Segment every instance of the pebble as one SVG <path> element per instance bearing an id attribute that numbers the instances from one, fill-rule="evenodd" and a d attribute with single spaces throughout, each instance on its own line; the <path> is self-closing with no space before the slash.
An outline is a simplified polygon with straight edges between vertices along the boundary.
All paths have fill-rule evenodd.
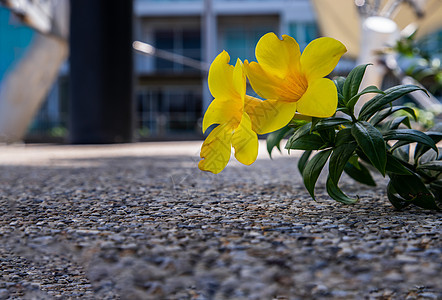
<path id="1" fill-rule="evenodd" d="M 133 156 L 123 151 L 117 156 L 64 159 L 59 166 L 56 160 L 46 164 L 0 165 L 0 299 L 45 299 L 49 298 L 116 299 L 442 299 L 440 272 L 442 268 L 441 214 L 410 207 L 403 211 L 396 211 L 388 202 L 385 192 L 386 181 L 376 174 L 379 186 L 374 189 L 353 183 L 349 178 L 343 178 L 342 189 L 352 195 L 358 194 L 361 200 L 353 206 L 345 206 L 330 199 L 325 193 L 325 177 L 320 177 L 316 193 L 317 201 L 313 201 L 303 186 L 301 177 L 296 169 L 297 158 L 276 158 L 272 161 L 263 159 L 248 167 L 233 162 L 218 175 L 204 173 L 195 168 L 199 158 L 192 156 Z"/>

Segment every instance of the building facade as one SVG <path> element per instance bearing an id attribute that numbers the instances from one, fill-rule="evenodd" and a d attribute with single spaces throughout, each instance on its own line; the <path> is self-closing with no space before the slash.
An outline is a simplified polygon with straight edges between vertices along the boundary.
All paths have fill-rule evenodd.
<path id="1" fill-rule="evenodd" d="M 272 31 L 279 35 L 288 34 L 294 37 L 303 49 L 310 41 L 319 36 L 316 15 L 310 0 L 134 0 L 134 39 L 147 43 L 158 49 L 203 62 L 207 67 L 221 50 L 228 50 L 233 64 L 237 58 L 255 60 L 254 51 L 256 43 L 263 34 Z M 201 121 L 205 110 L 212 100 L 207 84 L 207 75 L 208 67 L 196 69 L 180 63 L 180 59 L 166 60 L 160 57 L 135 54 L 136 87 L 135 88 L 136 130 L 134 134 L 138 140 L 190 139 L 201 138 Z M 28 139 L 36 141 L 53 140 L 61 141 L 67 136 L 68 100 L 68 66 L 64 65 L 59 78 L 29 130 Z M 32 31 L 13 22 L 8 11 L 0 8 L 0 80 L 14 60 L 24 53 L 26 45 L 32 40 Z M 432 53 L 440 51 L 442 47 L 441 31 L 428 40 L 428 48 Z M 340 60 L 335 73 L 345 75 L 354 65 L 354 61 Z"/>
<path id="2" fill-rule="evenodd" d="M 135 30 L 137 39 L 160 49 L 201 61 L 207 65 L 223 50 L 228 51 L 233 64 L 237 58 L 255 60 L 254 49 L 257 42 L 262 35 L 270 31 L 280 34 L 288 34 L 296 38 L 302 49 L 318 35 L 315 14 L 309 0 L 277 0 L 273 1 L 257 0 L 162 0 L 137 0 L 135 4 L 136 25 Z M 184 138 L 201 137 L 201 117 L 212 99 L 207 87 L 207 69 L 195 69 L 176 62 L 166 60 L 153 56 L 136 55 L 135 68 L 138 76 L 137 97 L 138 126 L 140 138 Z"/>

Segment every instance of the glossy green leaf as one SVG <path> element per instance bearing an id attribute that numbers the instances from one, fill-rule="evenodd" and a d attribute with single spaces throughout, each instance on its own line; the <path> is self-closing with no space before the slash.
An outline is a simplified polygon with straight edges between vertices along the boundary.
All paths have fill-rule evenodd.
<path id="1" fill-rule="evenodd" d="M 415 111 L 411 107 L 403 106 L 395 106 L 387 108 L 386 108 L 380 111 L 379 111 L 375 114 L 373 116 L 369 121 L 374 127 L 386 118 L 395 112 L 403 110 L 410 114 L 414 119 L 414 120 L 418 120 Z"/>
<path id="2" fill-rule="evenodd" d="M 311 126 L 311 122 L 309 122 L 297 128 L 292 135 L 293 136 L 290 136 L 285 146 L 285 149 L 290 149 L 290 145 L 299 138 L 304 135 L 310 134 Z"/>
<path id="3" fill-rule="evenodd" d="M 349 143 L 355 141 L 355 140 L 351 132 L 351 128 L 345 128 L 341 130 L 336 134 L 335 142 L 336 146 L 339 146 L 343 144 Z"/>
<path id="4" fill-rule="evenodd" d="M 312 117 L 310 132 L 311 133 L 312 133 L 317 123 L 321 120 L 323 119 L 321 118 Z"/>
<path id="5" fill-rule="evenodd" d="M 355 142 L 343 144 L 334 149 L 330 157 L 329 166 L 329 175 L 331 179 L 336 184 L 338 184 L 341 175 L 348 161 L 352 156 L 357 146 Z"/>
<path id="6" fill-rule="evenodd" d="M 330 197 L 339 202 L 346 204 L 353 204 L 357 202 L 359 198 L 354 199 L 349 197 L 343 193 L 334 181 L 329 177 L 327 178 L 326 187 L 327 193 L 328 193 Z"/>
<path id="7" fill-rule="evenodd" d="M 417 144 L 415 150 L 414 158 L 416 162 L 424 153 L 425 153 L 429 150 L 431 149 L 431 148 L 423 144 Z M 442 140 L 442 132 L 434 131 L 428 131 L 424 133 L 431 138 L 434 142 L 436 144 Z"/>
<path id="8" fill-rule="evenodd" d="M 414 175 L 402 175 L 390 174 L 391 183 L 398 195 L 406 201 L 412 201 L 412 203 L 420 207 L 430 209 L 439 209 L 435 202 L 435 198 L 418 176 Z"/>
<path id="9" fill-rule="evenodd" d="M 335 129 L 331 128 L 327 128 L 325 129 L 317 130 L 323 141 L 327 142 L 329 144 L 333 144 L 335 141 L 336 133 Z"/>
<path id="10" fill-rule="evenodd" d="M 431 183 L 430 185 L 430 189 L 435 196 L 435 198 L 438 202 L 442 203 L 442 180 L 438 180 L 436 181 Z"/>
<path id="11" fill-rule="evenodd" d="M 338 93 L 343 94 L 343 87 L 346 79 L 344 78 L 346 77 L 338 76 L 340 77 L 335 77 L 333 80 L 334 84 L 335 83 Z"/>
<path id="12" fill-rule="evenodd" d="M 409 201 L 407 201 L 398 195 L 397 195 L 396 191 L 390 181 L 387 186 L 387 196 L 389 200 L 395 208 L 400 210 L 410 205 L 412 203 Z"/>
<path id="13" fill-rule="evenodd" d="M 312 157 L 307 163 L 304 169 L 303 174 L 303 178 L 304 184 L 313 199 L 315 199 L 314 190 L 317 180 L 332 151 L 333 150 L 325 150 L 319 152 Z"/>
<path id="14" fill-rule="evenodd" d="M 386 105 L 394 101 L 411 92 L 420 90 L 426 92 L 425 90 L 417 86 L 411 85 L 399 85 L 386 90 L 385 94 L 377 95 L 362 106 L 358 119 L 365 121 L 367 120 Z"/>
<path id="15" fill-rule="evenodd" d="M 349 100 L 348 101 L 346 106 L 351 109 L 353 109 L 353 108 L 361 96 L 365 94 L 372 93 L 380 94 L 384 94 L 384 92 L 380 90 L 375 86 L 368 86 L 363 90 L 355 95 Z"/>
<path id="16" fill-rule="evenodd" d="M 325 145 L 324 142 L 320 136 L 315 134 L 308 134 L 300 136 L 296 139 L 289 139 L 285 147 L 286 149 L 299 150 L 317 150 L 321 148 Z"/>
<path id="17" fill-rule="evenodd" d="M 306 120 L 300 119 L 292 119 L 287 126 L 295 129 L 295 130 L 305 125 L 310 123 L 311 122 Z"/>
<path id="18" fill-rule="evenodd" d="M 298 162 L 298 169 L 301 175 L 302 175 L 306 165 L 311 155 L 312 151 L 308 150 L 309 151 L 304 151 L 300 158 Z"/>
<path id="19" fill-rule="evenodd" d="M 347 109 L 346 108 L 343 95 L 342 94 L 338 92 L 338 110 L 339 108 L 343 108 Z"/>
<path id="20" fill-rule="evenodd" d="M 385 142 L 381 133 L 374 127 L 370 123 L 363 121 L 354 124 L 351 130 L 352 134 L 356 140 L 360 148 L 368 158 L 373 166 L 380 171 L 382 175 L 385 175 L 385 171 L 387 159 L 386 154 L 386 147 Z"/>
<path id="21" fill-rule="evenodd" d="M 417 130 L 411 129 L 394 129 L 384 133 L 384 139 L 388 141 L 391 140 L 396 140 L 409 143 L 416 142 L 427 146 L 433 149 L 437 152 L 437 148 L 432 138 L 425 134 Z M 399 146 L 395 144 L 392 148 L 392 151 Z M 402 146 L 403 144 L 399 145 Z"/>
<path id="22" fill-rule="evenodd" d="M 344 97 L 344 101 L 347 103 L 353 96 L 357 94 L 362 80 L 366 69 L 369 64 L 364 64 L 366 65 L 361 65 L 357 66 L 350 72 L 345 81 L 343 87 L 342 93 Z"/>
<path id="23" fill-rule="evenodd" d="M 417 169 L 422 170 L 431 170 L 435 171 L 442 172 L 442 161 L 436 160 L 437 161 L 433 161 L 427 162 L 418 166 Z"/>
<path id="24" fill-rule="evenodd" d="M 407 168 L 402 164 L 401 164 L 400 160 L 396 158 L 392 155 L 391 154 L 387 154 L 387 159 L 386 170 L 387 172 L 392 173 L 403 175 L 407 175 L 411 174 L 410 170 Z"/>
<path id="25" fill-rule="evenodd" d="M 266 139 L 267 149 L 268 153 L 271 158 L 272 149 L 276 147 L 280 152 L 280 143 L 282 139 L 291 134 L 294 132 L 294 129 L 287 126 L 284 127 L 276 131 L 269 134 Z"/>
<path id="26" fill-rule="evenodd" d="M 391 121 L 389 128 L 390 129 L 398 129 L 399 125 L 402 124 L 403 124 L 409 128 L 411 128 L 410 120 L 409 120 L 408 116 L 401 116 L 403 117 L 398 117 Z"/>
<path id="27" fill-rule="evenodd" d="M 371 175 L 369 171 L 364 165 L 360 163 L 356 166 L 349 162 L 345 165 L 344 171 L 345 173 L 355 180 L 363 184 L 370 186 L 376 186 L 376 184 Z"/>
<path id="28" fill-rule="evenodd" d="M 321 119 L 314 125 L 316 126 L 312 126 L 312 130 L 321 130 L 325 129 L 334 128 L 337 126 L 342 125 L 346 125 L 351 123 L 351 120 L 344 118 L 338 118 L 335 117 L 331 118 Z"/>

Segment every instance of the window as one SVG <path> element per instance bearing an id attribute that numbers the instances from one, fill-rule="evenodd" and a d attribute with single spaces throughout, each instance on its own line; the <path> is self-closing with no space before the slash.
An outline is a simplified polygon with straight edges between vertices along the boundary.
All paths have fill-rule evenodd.
<path id="1" fill-rule="evenodd" d="M 139 91 L 137 99 L 138 126 L 140 138 L 159 137 L 163 137 L 167 135 L 176 135 L 180 134 L 195 135 L 200 133 L 200 131 L 198 123 L 202 115 L 202 95 L 200 86 L 163 86 L 159 87 L 146 87 Z"/>
<path id="2" fill-rule="evenodd" d="M 187 57 L 197 60 L 201 60 L 201 35 L 199 29 L 189 29 L 172 28 L 168 29 L 159 29 L 154 32 L 154 43 L 156 48 L 162 50 L 169 51 L 169 52 Z M 161 71 L 180 72 L 187 71 L 185 72 L 199 71 L 197 70 L 183 65 L 177 62 L 175 62 L 156 57 L 155 60 L 155 66 L 156 70 Z"/>
<path id="3" fill-rule="evenodd" d="M 240 58 L 243 62 L 246 59 L 250 61 L 255 59 L 255 47 L 260 38 L 265 34 L 273 30 L 273 27 L 265 27 L 258 28 L 253 28 L 253 29 L 242 27 L 234 27 L 226 28 L 224 39 L 224 47 L 226 51 L 230 53 L 231 59 L 231 63 L 235 64 L 236 58 Z"/>
<path id="4" fill-rule="evenodd" d="M 301 50 L 302 51 L 307 45 L 309 43 L 313 40 L 318 37 L 318 29 L 316 23 L 293 23 L 289 25 L 289 35 L 295 38 L 299 45 Z"/>

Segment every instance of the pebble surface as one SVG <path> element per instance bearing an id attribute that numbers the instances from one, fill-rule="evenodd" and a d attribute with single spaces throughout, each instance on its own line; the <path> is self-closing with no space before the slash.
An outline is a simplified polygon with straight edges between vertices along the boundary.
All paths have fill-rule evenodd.
<path id="1" fill-rule="evenodd" d="M 355 205 L 347 206 L 333 201 L 326 195 L 323 176 L 316 189 L 317 201 L 313 201 L 304 187 L 296 166 L 297 157 L 279 156 L 273 160 L 263 158 L 248 167 L 233 161 L 218 176 L 197 170 L 199 142 L 183 142 L 90 147 L 72 146 L 0 146 L 0 299 L 442 299 L 442 269 L 441 214 L 413 207 L 397 212 L 387 201 L 384 178 L 377 176 L 378 188 L 368 188 L 343 177 L 341 188 L 350 195 L 357 195 L 361 198 Z"/>

